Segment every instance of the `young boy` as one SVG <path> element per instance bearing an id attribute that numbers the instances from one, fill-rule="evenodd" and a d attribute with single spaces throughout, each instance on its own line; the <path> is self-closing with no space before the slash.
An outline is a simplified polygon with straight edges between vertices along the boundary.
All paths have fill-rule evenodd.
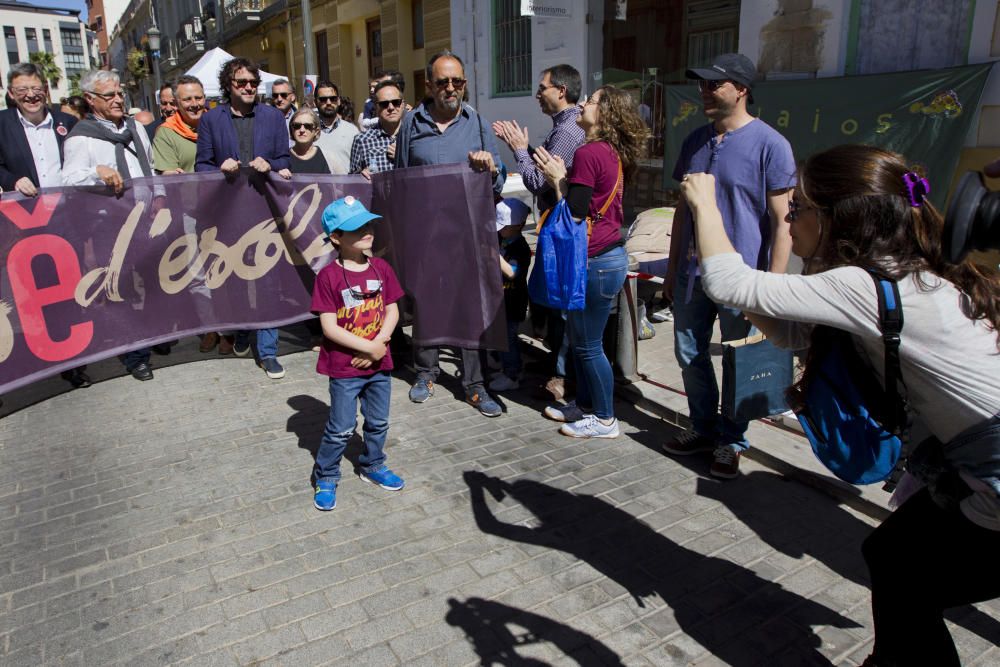
<path id="1" fill-rule="evenodd" d="M 500 265 L 502 274 L 507 325 L 508 351 L 501 354 L 502 372 L 494 377 L 489 386 L 490 390 L 498 392 L 518 389 L 522 365 L 519 346 L 518 330 L 525 319 L 528 304 L 527 275 L 532 252 L 521 233 L 529 212 L 527 205 L 517 199 L 505 199 L 497 205 L 496 223 L 500 245 Z"/>
<path id="2" fill-rule="evenodd" d="M 317 372 L 329 376 L 331 404 L 329 417 L 316 458 L 314 470 L 315 485 L 314 507 L 325 512 L 336 507 L 336 488 L 341 476 L 339 462 L 356 426 L 359 399 L 364 422 L 364 452 L 359 459 L 361 479 L 392 491 L 403 489 L 404 481 L 385 466 L 384 446 L 387 434 L 390 399 L 390 371 L 394 366 L 387 346 L 398 319 L 397 300 L 404 295 L 393 270 L 384 260 L 366 257 L 365 251 L 370 250 L 374 239 L 371 223 L 381 217 L 371 213 L 357 200 L 349 196 L 331 203 L 322 214 L 322 227 L 340 254 L 338 259 L 322 269 L 316 279 L 311 308 L 319 317 L 324 337 L 317 366 Z"/>

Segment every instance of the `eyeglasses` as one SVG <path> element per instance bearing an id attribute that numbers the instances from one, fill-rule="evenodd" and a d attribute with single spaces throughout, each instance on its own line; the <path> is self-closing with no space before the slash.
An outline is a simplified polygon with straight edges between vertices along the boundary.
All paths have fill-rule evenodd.
<path id="1" fill-rule="evenodd" d="M 700 80 L 698 84 L 700 91 L 716 91 L 730 81 L 724 79 L 722 80 Z"/>
<path id="2" fill-rule="evenodd" d="M 342 261 L 340 263 L 345 284 L 347 284 L 351 296 L 357 300 L 364 300 L 373 298 L 379 294 L 382 289 L 383 281 L 374 264 L 369 263 L 376 276 L 378 287 L 373 291 L 362 291 L 351 286 L 351 282 L 348 277 Z M 364 231 L 367 226 L 367 224 L 355 231 Z"/>
<path id="3" fill-rule="evenodd" d="M 124 92 L 121 90 L 117 90 L 117 91 L 105 93 L 90 92 L 91 95 L 101 98 L 105 101 L 109 102 L 116 98 L 125 99 Z"/>
<path id="4" fill-rule="evenodd" d="M 801 213 L 811 210 L 819 210 L 819 207 L 804 204 L 793 197 L 789 202 L 789 212 L 787 217 L 789 221 L 796 221 Z"/>
<path id="5" fill-rule="evenodd" d="M 339 100 L 339 96 L 335 95 L 333 96 L 317 96 L 317 100 L 321 103 L 335 103 Z"/>
<path id="6" fill-rule="evenodd" d="M 402 106 L 404 102 L 403 99 L 398 99 L 381 100 L 377 101 L 377 104 L 381 110 L 387 110 L 390 105 L 395 108 L 398 108 Z"/>
<path id="7" fill-rule="evenodd" d="M 16 95 L 20 96 L 24 96 L 28 94 L 36 95 L 42 95 L 45 91 L 45 89 L 41 87 L 13 87 L 9 90 Z"/>
<path id="8" fill-rule="evenodd" d="M 539 84 L 535 94 L 539 95 L 545 92 L 546 90 L 554 88 L 561 88 L 564 86 L 560 86 L 552 85 L 546 86 L 543 84 Z"/>
<path id="9" fill-rule="evenodd" d="M 248 87 L 257 88 L 260 84 L 260 80 L 251 78 L 252 79 L 232 79 L 232 85 L 238 89 L 242 89 Z"/>
<path id="10" fill-rule="evenodd" d="M 309 131 L 313 131 L 316 129 L 316 125 L 311 123 L 291 122 L 291 130 L 296 131 L 301 129 L 305 129 Z"/>
<path id="11" fill-rule="evenodd" d="M 440 89 L 444 89 L 448 87 L 449 83 L 456 89 L 461 89 L 466 85 L 467 81 L 466 79 L 457 77 L 445 77 L 434 80 L 434 84 Z"/>
<path id="12" fill-rule="evenodd" d="M 285 99 L 289 97 L 294 93 L 288 92 L 274 92 L 273 95 L 274 99 L 275 98 Z"/>

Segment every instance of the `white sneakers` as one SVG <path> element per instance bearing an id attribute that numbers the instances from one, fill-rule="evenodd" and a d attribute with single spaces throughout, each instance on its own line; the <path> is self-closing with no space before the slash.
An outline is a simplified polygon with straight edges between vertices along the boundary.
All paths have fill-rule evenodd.
<path id="1" fill-rule="evenodd" d="M 560 433 L 571 437 L 580 438 L 604 438 L 608 439 L 617 438 L 620 433 L 618 420 L 613 418 L 610 424 L 605 424 L 594 415 L 586 415 L 581 419 L 571 423 L 564 424 L 560 429 Z"/>

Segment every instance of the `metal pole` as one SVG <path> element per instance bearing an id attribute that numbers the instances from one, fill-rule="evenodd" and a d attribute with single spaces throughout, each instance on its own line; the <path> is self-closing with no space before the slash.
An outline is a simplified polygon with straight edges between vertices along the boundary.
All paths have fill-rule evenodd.
<path id="1" fill-rule="evenodd" d="M 310 0 L 301 0 L 302 21 L 302 25 L 304 45 L 305 63 L 305 74 L 318 74 L 314 42 L 312 34 L 312 30 L 311 7 Z"/>

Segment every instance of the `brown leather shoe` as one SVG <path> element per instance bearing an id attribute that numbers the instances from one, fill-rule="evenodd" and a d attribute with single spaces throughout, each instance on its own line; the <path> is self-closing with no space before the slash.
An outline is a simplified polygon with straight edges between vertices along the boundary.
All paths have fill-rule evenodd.
<path id="1" fill-rule="evenodd" d="M 230 335 L 224 335 L 219 338 L 218 345 L 218 351 L 220 355 L 228 355 L 233 354 L 235 339 L 235 337 Z"/>
<path id="2" fill-rule="evenodd" d="M 566 394 L 565 385 L 565 380 L 563 377 L 553 376 L 548 381 L 536 388 L 533 397 L 543 400 L 554 402 L 562 401 Z"/>
<path id="3" fill-rule="evenodd" d="M 199 347 L 199 352 L 204 353 L 209 353 L 214 349 L 219 342 L 219 336 L 216 332 L 212 332 L 202 335 Z"/>

